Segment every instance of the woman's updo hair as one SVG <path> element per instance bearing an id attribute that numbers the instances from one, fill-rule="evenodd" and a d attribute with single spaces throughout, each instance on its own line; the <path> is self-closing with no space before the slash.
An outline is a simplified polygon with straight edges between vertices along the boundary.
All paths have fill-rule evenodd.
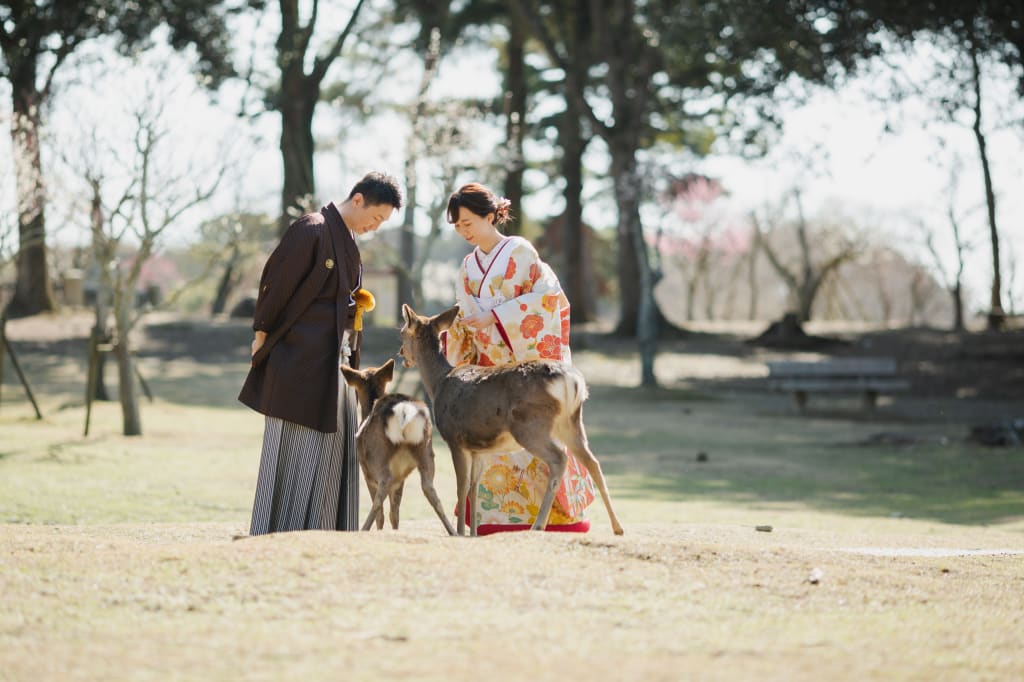
<path id="1" fill-rule="evenodd" d="M 492 213 L 494 214 L 494 225 L 500 225 L 511 220 L 511 202 L 506 198 L 497 196 L 491 191 L 479 183 L 471 183 L 463 186 L 453 193 L 450 197 L 447 208 L 447 214 L 448 222 L 453 224 L 458 221 L 460 207 L 465 207 L 477 216 L 484 217 Z"/>

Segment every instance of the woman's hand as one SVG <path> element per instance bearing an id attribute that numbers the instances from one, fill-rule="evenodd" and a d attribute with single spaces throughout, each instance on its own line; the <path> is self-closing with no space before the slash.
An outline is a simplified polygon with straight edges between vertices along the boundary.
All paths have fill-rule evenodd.
<path id="1" fill-rule="evenodd" d="M 462 318 L 462 323 L 476 330 L 481 330 L 486 329 L 495 324 L 495 317 L 491 311 L 485 311 Z"/>
<path id="2" fill-rule="evenodd" d="M 264 344 L 267 336 L 266 332 L 260 331 L 256 331 L 254 335 L 254 339 L 251 343 L 251 357 L 255 355 L 258 351 Z"/>

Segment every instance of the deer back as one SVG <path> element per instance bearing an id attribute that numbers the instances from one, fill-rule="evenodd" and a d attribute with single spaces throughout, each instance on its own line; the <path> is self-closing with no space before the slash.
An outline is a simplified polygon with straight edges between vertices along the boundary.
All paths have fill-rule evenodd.
<path id="1" fill-rule="evenodd" d="M 445 440 L 473 450 L 497 449 L 506 443 L 509 430 L 514 423 L 532 425 L 536 428 L 550 432 L 555 419 L 575 414 L 587 396 L 586 386 L 581 373 L 570 365 L 559 361 L 538 360 L 494 367 L 462 366 L 451 370 L 439 383 L 434 399 L 434 411 L 439 431 Z"/>
<path id="2" fill-rule="evenodd" d="M 425 403 L 402 394 L 388 394 L 376 400 L 370 414 L 357 434 L 357 439 L 366 429 L 379 429 L 380 434 L 394 445 L 419 445 L 430 439 L 432 434 L 432 426 L 429 411 Z"/>

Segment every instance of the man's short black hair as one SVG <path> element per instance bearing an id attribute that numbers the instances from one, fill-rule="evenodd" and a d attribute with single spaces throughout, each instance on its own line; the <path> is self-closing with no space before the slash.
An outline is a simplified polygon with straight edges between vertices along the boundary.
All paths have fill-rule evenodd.
<path id="1" fill-rule="evenodd" d="M 366 174 L 352 189 L 348 198 L 351 199 L 357 192 L 362 195 L 367 205 L 389 205 L 397 209 L 401 209 L 403 200 L 401 190 L 396 179 L 384 173 L 374 171 Z"/>

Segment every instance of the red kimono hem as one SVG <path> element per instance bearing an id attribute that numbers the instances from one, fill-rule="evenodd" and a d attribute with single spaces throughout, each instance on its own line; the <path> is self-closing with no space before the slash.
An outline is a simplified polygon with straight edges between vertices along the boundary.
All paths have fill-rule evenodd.
<path id="1" fill-rule="evenodd" d="M 479 524 L 477 530 L 478 536 L 482 536 L 492 534 L 504 532 L 523 531 L 531 530 L 532 524 Z M 588 533 L 590 529 L 590 519 L 584 519 L 580 521 L 572 524 L 549 524 L 544 528 L 545 532 Z"/>

